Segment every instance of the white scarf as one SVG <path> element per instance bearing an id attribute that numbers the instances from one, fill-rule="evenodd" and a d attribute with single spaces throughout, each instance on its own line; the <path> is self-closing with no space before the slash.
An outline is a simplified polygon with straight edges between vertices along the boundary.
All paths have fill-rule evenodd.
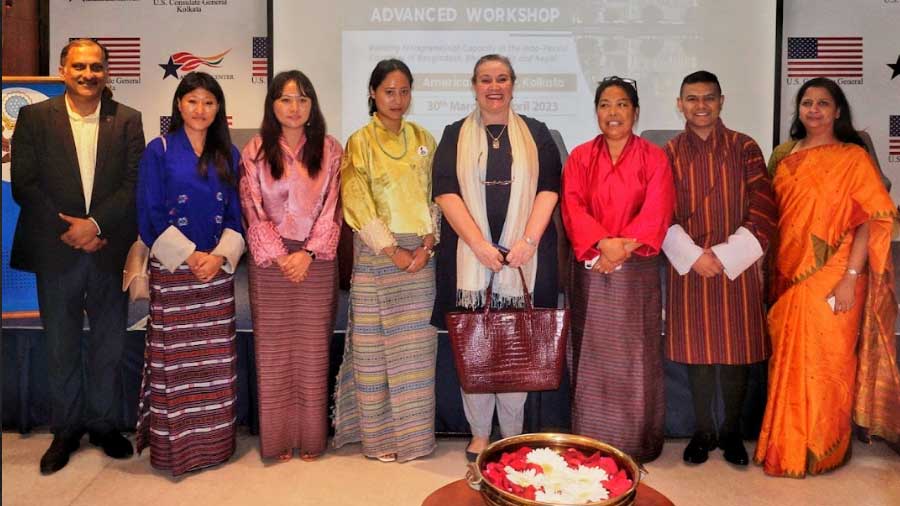
<path id="1" fill-rule="evenodd" d="M 537 148 L 525 121 L 510 109 L 507 128 L 512 152 L 511 189 L 506 218 L 499 242 L 503 246 L 510 247 L 524 235 L 526 225 L 531 213 L 536 194 L 539 166 Z M 477 108 L 465 120 L 460 131 L 457 147 L 457 172 L 462 198 L 486 241 L 492 242 L 486 207 L 485 185 L 487 156 L 487 133 Z M 485 303 L 484 297 L 491 271 L 480 263 L 472 249 L 461 239 L 457 247 L 457 305 L 473 309 Z M 493 305 L 512 306 L 522 306 L 524 302 L 522 283 L 515 269 L 505 268 L 493 277 Z M 529 292 L 533 292 L 537 263 L 537 253 L 522 266 Z"/>

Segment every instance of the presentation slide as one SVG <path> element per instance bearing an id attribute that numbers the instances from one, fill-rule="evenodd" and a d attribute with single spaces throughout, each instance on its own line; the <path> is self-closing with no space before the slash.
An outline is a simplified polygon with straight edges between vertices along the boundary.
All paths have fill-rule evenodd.
<path id="1" fill-rule="evenodd" d="M 414 71 L 413 101 L 407 118 L 428 128 L 439 139 L 444 126 L 466 116 L 475 106 L 470 80 L 476 60 L 484 54 L 497 53 L 509 57 L 517 75 L 513 106 L 517 112 L 539 119 L 561 133 L 569 149 L 598 135 L 593 97 L 598 80 L 615 75 L 636 80 L 642 109 L 636 132 L 652 129 L 682 129 L 684 124 L 675 102 L 683 76 L 701 68 L 718 74 L 727 97 L 723 117 L 729 127 L 751 134 L 767 153 L 771 148 L 773 135 L 776 14 L 776 0 L 747 2 L 742 0 L 626 0 L 489 2 L 485 1 L 429 2 L 334 0 L 327 2 L 272 0 L 274 72 L 295 68 L 304 71 L 315 84 L 331 133 L 343 140 L 368 121 L 366 101 L 368 81 L 373 66 L 383 58 L 400 58 Z"/>

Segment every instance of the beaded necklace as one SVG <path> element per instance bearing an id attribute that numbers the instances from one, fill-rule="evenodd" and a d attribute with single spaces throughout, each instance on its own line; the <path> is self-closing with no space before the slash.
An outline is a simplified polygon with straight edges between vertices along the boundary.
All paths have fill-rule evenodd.
<path id="1" fill-rule="evenodd" d="M 380 149 L 385 155 L 394 160 L 402 160 L 406 156 L 408 148 L 407 139 L 406 129 L 404 127 L 403 132 L 403 151 L 399 156 L 395 156 L 388 152 L 381 143 L 378 138 L 377 129 L 374 136 L 376 143 Z"/>

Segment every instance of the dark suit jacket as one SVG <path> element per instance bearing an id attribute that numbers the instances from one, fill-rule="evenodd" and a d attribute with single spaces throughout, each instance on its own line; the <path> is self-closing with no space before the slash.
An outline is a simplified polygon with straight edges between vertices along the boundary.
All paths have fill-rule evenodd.
<path id="1" fill-rule="evenodd" d="M 94 255 L 95 265 L 104 270 L 121 272 L 128 249 L 136 239 L 135 189 L 139 162 L 145 146 L 141 116 L 138 111 L 106 98 L 101 101 L 95 172 L 90 215 L 86 210 L 76 149 L 63 95 L 20 109 L 12 140 L 11 177 L 13 199 L 21 206 L 10 258 L 10 266 L 16 269 L 44 273 L 64 272 L 73 264 L 82 252 L 65 244 L 60 238 L 69 225 L 58 217 L 58 213 L 84 218 L 90 216 L 96 220 L 108 244 Z"/>

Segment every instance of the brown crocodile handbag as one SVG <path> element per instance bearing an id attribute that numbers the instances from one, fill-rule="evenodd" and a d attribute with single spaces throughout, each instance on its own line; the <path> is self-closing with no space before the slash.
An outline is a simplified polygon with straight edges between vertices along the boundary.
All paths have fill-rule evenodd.
<path id="1" fill-rule="evenodd" d="M 491 309 L 493 273 L 488 284 L 484 309 L 446 313 L 446 323 L 452 346 L 459 382 L 463 390 L 468 393 L 493 393 L 556 390 L 560 385 L 564 364 L 569 318 L 567 309 L 554 309 L 534 308 L 522 270 L 518 269 L 523 286 L 524 308 Z"/>

